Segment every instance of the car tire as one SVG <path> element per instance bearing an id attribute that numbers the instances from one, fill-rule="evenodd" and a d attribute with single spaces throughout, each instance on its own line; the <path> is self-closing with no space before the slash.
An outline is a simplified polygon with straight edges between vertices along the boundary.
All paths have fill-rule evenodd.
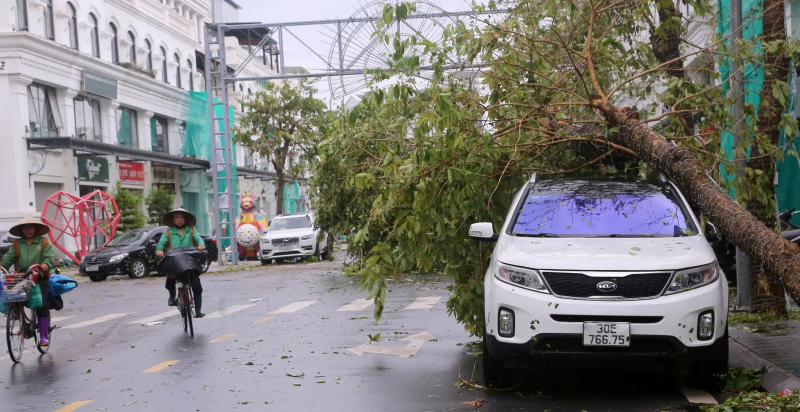
<path id="1" fill-rule="evenodd" d="M 91 281 L 96 282 L 106 281 L 107 277 L 106 275 L 90 275 L 89 277 Z"/>
<path id="2" fill-rule="evenodd" d="M 491 388 L 504 387 L 510 383 L 511 379 L 510 371 L 505 368 L 502 361 L 492 356 L 488 348 L 486 332 L 484 334 L 482 349 L 483 377 L 484 385 Z"/>
<path id="3" fill-rule="evenodd" d="M 321 255 L 319 243 L 316 243 L 315 246 L 314 256 L 318 262 L 322 260 Z"/>
<path id="4" fill-rule="evenodd" d="M 264 266 L 270 263 L 270 259 L 260 259 L 262 267 L 263 266 Z"/>
<path id="5" fill-rule="evenodd" d="M 130 264 L 129 269 L 129 277 L 132 279 L 139 279 L 145 277 L 149 273 L 147 263 L 143 260 L 138 258 L 133 260 Z"/>
<path id="6" fill-rule="evenodd" d="M 328 260 L 330 255 L 329 250 L 330 245 L 326 245 L 323 249 L 323 250 L 320 254 L 321 260 Z"/>
<path id="7" fill-rule="evenodd" d="M 723 390 L 726 384 L 726 380 L 729 367 L 729 341 L 728 328 L 726 324 L 724 334 L 713 344 L 712 357 L 696 361 L 691 364 L 690 372 L 696 381 L 695 384 L 699 387 L 714 392 Z"/>
<path id="8" fill-rule="evenodd" d="M 201 269 L 201 273 L 207 273 L 210 267 L 211 262 L 209 258 L 207 258 L 202 268 Z"/>

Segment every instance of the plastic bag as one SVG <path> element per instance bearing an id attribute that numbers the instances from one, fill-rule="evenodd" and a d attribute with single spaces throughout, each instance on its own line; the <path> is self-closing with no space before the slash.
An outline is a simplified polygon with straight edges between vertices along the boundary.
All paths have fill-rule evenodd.
<path id="1" fill-rule="evenodd" d="M 0 313 L 5 314 L 3 315 L 8 315 L 8 304 L 4 302 L 0 302 Z"/>
<path id="2" fill-rule="evenodd" d="M 54 310 L 59 311 L 64 308 L 64 304 L 63 299 L 59 296 L 55 296 L 49 295 L 48 299 L 49 307 L 50 309 Z"/>
<path id="3" fill-rule="evenodd" d="M 167 250 L 163 259 L 158 262 L 158 266 L 159 272 L 163 273 L 172 278 L 176 278 L 188 275 L 198 275 L 202 273 L 202 268 L 205 263 L 206 256 L 205 252 L 199 250 L 195 247 L 188 247 L 176 248 Z"/>
<path id="4" fill-rule="evenodd" d="M 43 299 L 40 286 L 37 283 L 30 291 L 28 298 L 25 305 L 31 310 L 35 310 L 39 309 L 43 307 Z"/>
<path id="5" fill-rule="evenodd" d="M 52 297 L 57 297 L 62 295 L 72 290 L 78 286 L 77 282 L 65 276 L 57 274 L 54 274 L 49 277 L 50 295 Z"/>

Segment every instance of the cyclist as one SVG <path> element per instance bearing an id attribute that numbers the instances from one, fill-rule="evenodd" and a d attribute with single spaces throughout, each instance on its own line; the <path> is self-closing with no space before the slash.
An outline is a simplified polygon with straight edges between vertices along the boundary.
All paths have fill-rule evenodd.
<path id="1" fill-rule="evenodd" d="M 164 231 L 156 247 L 156 256 L 160 258 L 164 256 L 164 251 L 171 248 L 175 248 L 191 246 L 195 246 L 200 250 L 205 250 L 205 243 L 195 229 L 196 219 L 191 213 L 181 208 L 177 208 L 164 215 L 163 220 L 164 225 L 169 226 L 168 230 Z M 201 318 L 205 316 L 201 311 L 202 301 L 202 286 L 198 275 L 189 275 L 189 281 L 194 294 L 195 310 L 195 318 Z M 175 295 L 176 297 L 176 280 L 167 275 L 165 287 L 169 293 L 168 306 L 176 306 Z"/>
<path id="2" fill-rule="evenodd" d="M 33 264 L 38 264 L 46 272 L 39 277 L 37 282 L 41 290 L 43 306 L 37 310 L 38 323 L 40 334 L 40 346 L 49 346 L 49 328 L 50 324 L 49 297 L 49 270 L 53 265 L 55 256 L 53 247 L 49 240 L 43 237 L 49 232 L 49 228 L 37 217 L 25 216 L 9 230 L 9 234 L 21 238 L 13 242 L 13 249 L 0 258 L 0 266 L 7 270 L 14 264 L 18 272 L 23 272 Z"/>

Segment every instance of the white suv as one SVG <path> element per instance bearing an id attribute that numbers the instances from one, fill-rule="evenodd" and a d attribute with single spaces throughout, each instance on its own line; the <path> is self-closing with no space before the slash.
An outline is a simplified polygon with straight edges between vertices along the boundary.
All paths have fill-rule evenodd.
<path id="1" fill-rule="evenodd" d="M 326 259 L 328 254 L 327 245 L 327 233 L 319 239 L 319 230 L 314 228 L 314 222 L 315 218 L 313 214 L 297 214 L 295 215 L 278 215 L 272 221 L 268 229 L 261 239 L 260 244 L 262 265 L 268 263 L 273 259 L 279 261 L 287 258 L 304 257 L 314 255 L 321 259 Z"/>
<path id="2" fill-rule="evenodd" d="M 615 365 L 627 362 L 638 366 L 644 360 L 667 358 L 688 365 L 702 385 L 717 385 L 728 371 L 728 338 L 727 329 L 728 285 L 706 238 L 717 237 L 714 225 L 706 224 L 704 237 L 697 219 L 677 187 L 663 178 L 657 181 L 607 179 L 599 180 L 556 180 L 536 181 L 535 175 L 518 193 L 499 233 L 495 233 L 491 223 L 472 223 L 468 234 L 473 240 L 497 242 L 484 281 L 485 304 L 483 362 L 484 380 L 491 386 L 509 379 L 506 369 L 522 359 L 530 367 L 536 360 L 555 359 L 559 361 L 584 360 L 597 364 L 603 359 L 613 358 Z"/>

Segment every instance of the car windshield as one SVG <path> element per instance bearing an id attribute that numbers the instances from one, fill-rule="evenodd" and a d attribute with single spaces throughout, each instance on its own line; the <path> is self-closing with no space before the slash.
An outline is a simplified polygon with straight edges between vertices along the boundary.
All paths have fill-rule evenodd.
<path id="1" fill-rule="evenodd" d="M 512 228 L 512 235 L 521 236 L 564 237 L 670 237 L 691 236 L 698 232 L 669 184 L 657 182 L 613 181 L 547 181 L 538 183 L 529 192 L 519 210 Z"/>
<path id="2" fill-rule="evenodd" d="M 289 229 L 311 228 L 312 224 L 311 219 L 307 216 L 297 216 L 299 217 L 294 217 L 275 219 L 272 223 L 269 228 L 270 231 L 284 230 Z"/>
<path id="3" fill-rule="evenodd" d="M 136 230 L 132 230 L 124 233 L 116 237 L 109 242 L 106 246 L 125 246 L 132 245 L 138 242 L 143 238 L 147 231 Z"/>

